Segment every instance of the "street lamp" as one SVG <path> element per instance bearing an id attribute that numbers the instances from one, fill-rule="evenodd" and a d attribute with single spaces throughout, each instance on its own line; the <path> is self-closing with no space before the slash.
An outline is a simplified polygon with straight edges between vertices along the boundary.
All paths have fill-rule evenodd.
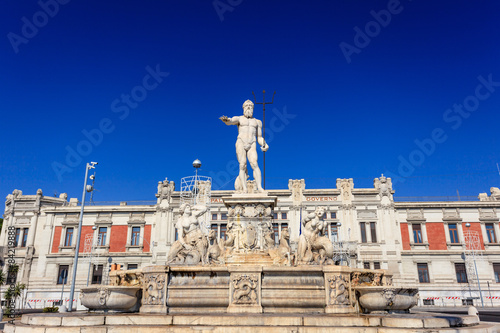
<path id="1" fill-rule="evenodd" d="M 194 189 L 194 203 L 196 206 L 197 202 L 198 188 L 198 170 L 201 166 L 202 165 L 200 160 L 199 159 L 195 159 L 192 164 L 195 169 L 195 185 L 193 191 Z"/>
<path id="2" fill-rule="evenodd" d="M 474 250 L 476 249 L 472 249 L 472 256 L 474 264 L 476 276 L 477 279 L 480 296 L 482 307 L 484 307 L 484 305 L 481 288 L 478 273 L 477 266 L 475 258 L 475 254 Z M 471 235 L 470 231 L 469 227 L 470 229 L 471 224 L 467 222 L 466 225 L 469 235 L 469 240 L 470 240 L 472 235 Z"/>
<path id="3" fill-rule="evenodd" d="M 84 209 L 85 202 L 86 192 L 93 192 L 93 185 L 87 185 L 88 175 L 88 171 L 95 168 L 95 166 L 99 163 L 95 162 L 91 162 L 86 164 L 85 178 L 84 182 L 82 198 L 82 202 L 78 228 L 77 239 L 75 250 L 75 254 L 73 266 L 73 271 L 71 287 L 70 295 L 69 297 L 68 312 L 71 312 L 73 309 L 73 302 L 75 285 L 77 268 L 80 243 L 80 240 L 82 225 Z"/>

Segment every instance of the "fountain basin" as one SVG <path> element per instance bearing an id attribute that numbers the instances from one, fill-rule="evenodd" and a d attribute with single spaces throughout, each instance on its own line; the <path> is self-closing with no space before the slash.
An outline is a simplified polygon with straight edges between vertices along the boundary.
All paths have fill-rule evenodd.
<path id="1" fill-rule="evenodd" d="M 96 285 L 97 286 L 87 287 L 81 289 L 80 297 L 82 305 L 83 305 L 91 310 L 100 310 L 106 312 L 133 312 L 138 311 L 140 304 L 140 300 L 142 296 L 142 288 L 139 286 L 118 286 Z"/>
<path id="2" fill-rule="evenodd" d="M 373 313 L 382 312 L 408 312 L 410 308 L 416 305 L 418 300 L 418 289 L 414 288 L 400 288 L 388 286 L 361 286 L 353 288 L 359 293 L 359 298 L 358 300 L 361 307 L 367 312 Z"/>

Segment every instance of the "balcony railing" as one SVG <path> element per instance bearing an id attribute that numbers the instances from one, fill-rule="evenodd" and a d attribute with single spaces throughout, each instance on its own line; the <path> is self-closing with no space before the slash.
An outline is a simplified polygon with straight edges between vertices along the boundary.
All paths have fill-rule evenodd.
<path id="1" fill-rule="evenodd" d="M 425 202 L 430 201 L 428 202 L 449 201 L 479 201 L 478 196 L 394 196 L 394 201 L 397 202 Z"/>
<path id="2" fill-rule="evenodd" d="M 102 206 L 107 205 L 120 206 L 127 206 L 148 205 L 154 205 L 158 202 L 155 200 L 142 200 L 144 201 L 138 200 L 134 200 L 130 201 L 100 201 L 86 202 L 85 205 L 88 206 Z M 77 205 L 81 205 L 80 201 Z"/>

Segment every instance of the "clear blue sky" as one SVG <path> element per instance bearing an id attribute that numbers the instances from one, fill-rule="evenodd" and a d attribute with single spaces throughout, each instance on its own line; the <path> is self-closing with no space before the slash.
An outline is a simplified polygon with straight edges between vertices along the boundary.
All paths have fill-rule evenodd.
<path id="1" fill-rule="evenodd" d="M 154 200 L 157 182 L 167 177 L 179 185 L 181 177 L 194 174 L 191 162 L 198 157 L 203 163 L 201 174 L 215 177 L 213 188 L 232 189 L 233 168 L 236 127 L 226 127 L 218 118 L 222 115 L 240 115 L 243 100 L 253 99 L 252 90 L 261 101 L 263 89 L 277 92 L 273 105 L 267 107 L 266 124 L 270 148 L 266 156 L 267 188 L 286 188 L 288 178 L 305 178 L 307 188 L 335 187 L 335 178 L 354 178 L 355 187 L 373 187 L 372 181 L 382 173 L 399 177 L 394 186 L 398 196 L 451 195 L 476 195 L 500 183 L 496 163 L 500 161 L 499 143 L 500 65 L 498 1 L 442 1 L 266 1 L 232 0 L 204 1 L 132 1 L 30 0 L 4 2 L 0 15 L 1 49 L 0 105 L 2 125 L 0 151 L 0 196 L 4 198 L 16 188 L 33 195 L 41 187 L 46 195 L 65 192 L 80 199 L 86 162 L 98 161 L 95 200 Z M 257 106 L 254 115 L 262 119 L 262 109 Z M 83 132 L 94 134 L 92 143 Z"/>

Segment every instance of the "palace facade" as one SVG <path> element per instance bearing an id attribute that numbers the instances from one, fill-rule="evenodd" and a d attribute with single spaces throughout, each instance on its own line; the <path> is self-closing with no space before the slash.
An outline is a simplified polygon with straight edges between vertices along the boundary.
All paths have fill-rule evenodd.
<path id="1" fill-rule="evenodd" d="M 500 306 L 500 234 L 499 223 L 500 195 L 495 187 L 490 195 L 480 194 L 477 201 L 395 201 L 391 178 L 374 178 L 374 188 L 355 188 L 352 179 L 337 179 L 336 188 L 324 189 L 307 189 L 304 180 L 289 180 L 287 190 L 267 190 L 268 194 L 278 198 L 274 213 L 273 226 L 277 245 L 282 229 L 289 228 L 291 248 L 296 249 L 301 229 L 301 218 L 319 206 L 325 207 L 328 236 L 339 253 L 336 259 L 353 267 L 390 270 L 394 276 L 394 285 L 420 288 L 420 305 L 459 306 L 472 303 L 476 305 Z M 23 307 L 36 308 L 50 306 L 59 299 L 68 297 L 76 246 L 76 238 L 81 207 L 78 200 L 62 194 L 59 198 L 44 196 L 40 189 L 35 195 L 25 195 L 18 189 L 6 198 L 4 220 L 0 237 L 3 253 L 4 270 L 7 270 L 8 226 L 12 230 L 15 241 L 15 262 L 18 267 L 17 280 L 28 287 L 20 301 Z M 105 283 L 111 265 L 118 264 L 123 269 L 135 269 L 150 265 L 164 265 L 170 248 L 177 236 L 175 226 L 181 201 L 181 195 L 172 181 L 159 182 L 155 202 L 136 204 L 125 202 L 113 205 L 85 205 L 75 292 L 86 285 Z M 209 210 L 204 216 L 206 227 L 217 231 L 218 238 L 226 238 L 227 211 L 222 198 L 233 195 L 233 191 L 212 191 Z"/>

